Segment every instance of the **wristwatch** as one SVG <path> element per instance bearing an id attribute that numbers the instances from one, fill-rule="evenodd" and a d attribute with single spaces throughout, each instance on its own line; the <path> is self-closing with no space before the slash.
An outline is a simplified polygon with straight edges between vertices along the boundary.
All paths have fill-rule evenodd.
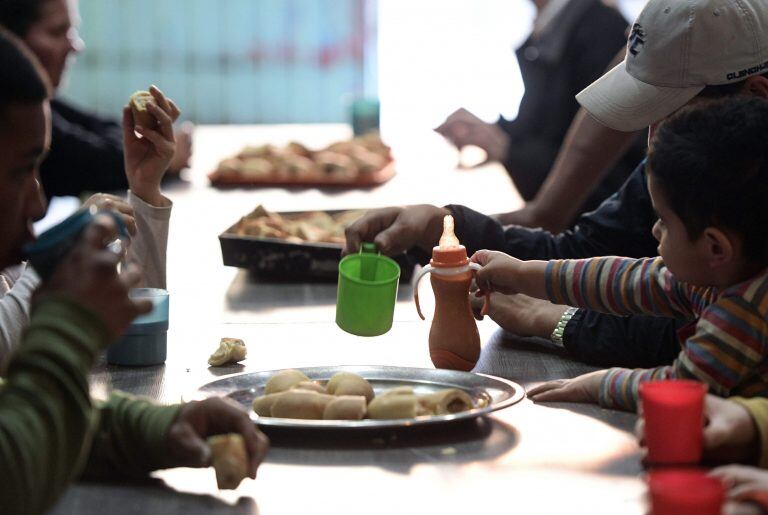
<path id="1" fill-rule="evenodd" d="M 568 323 L 574 315 L 579 309 L 574 307 L 569 307 L 563 314 L 554 329 L 549 339 L 555 344 L 561 347 L 564 347 L 563 337 L 565 329 Z"/>

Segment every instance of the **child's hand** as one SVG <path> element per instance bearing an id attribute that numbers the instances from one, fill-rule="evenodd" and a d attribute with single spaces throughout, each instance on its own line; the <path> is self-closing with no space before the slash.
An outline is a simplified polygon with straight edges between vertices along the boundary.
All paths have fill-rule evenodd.
<path id="1" fill-rule="evenodd" d="M 759 451 L 759 438 L 756 427 L 751 415 L 743 405 L 709 394 L 705 397 L 704 412 L 706 421 L 703 431 L 703 444 L 705 460 L 723 463 L 746 463 L 753 459 Z M 638 419 L 635 430 L 640 446 L 644 448 L 644 421 L 640 404 L 638 412 Z"/>
<path id="2" fill-rule="evenodd" d="M 166 98 L 157 87 L 153 86 L 149 90 L 155 101 L 148 103 L 147 108 L 159 123 L 155 129 L 135 125 L 130 107 L 126 106 L 123 110 L 123 131 L 126 175 L 130 189 L 137 196 L 149 204 L 156 206 L 165 206 L 169 203 L 160 193 L 160 183 L 175 153 L 175 141 L 173 122 L 178 118 L 180 111 L 172 101 Z M 136 133 L 143 137 L 137 137 Z"/>
<path id="3" fill-rule="evenodd" d="M 135 218 L 134 208 L 123 199 L 114 195 L 102 193 L 97 193 L 88 198 L 83 204 L 84 207 L 94 206 L 99 210 L 108 210 L 113 211 L 121 217 L 130 235 L 135 236 L 137 232 L 137 228 Z"/>
<path id="4" fill-rule="evenodd" d="M 50 278 L 45 281 L 35 295 L 38 301 L 50 294 L 54 294 L 66 296 L 93 312 L 105 325 L 113 341 L 117 339 L 137 316 L 149 312 L 152 307 L 151 302 L 145 299 L 131 299 L 128 294 L 129 290 L 137 285 L 141 277 L 140 271 L 131 265 L 118 275 L 117 266 L 122 256 L 109 249 L 107 245 L 117 238 L 118 232 L 114 219 L 106 214 L 100 214 L 86 227 L 75 246 L 62 258 Z"/>
<path id="5" fill-rule="evenodd" d="M 528 397 L 533 401 L 542 402 L 572 402 L 599 403 L 599 398 L 600 384 L 607 371 L 600 370 L 570 379 L 564 379 L 547 382 L 534 388 L 527 392 Z"/>
<path id="6" fill-rule="evenodd" d="M 502 252 L 486 250 L 479 250 L 471 257 L 471 261 L 480 264 L 483 268 L 477 271 L 475 280 L 481 293 L 497 292 L 509 295 L 518 293 L 522 293 L 520 289 L 520 271 L 523 261 L 512 257 Z"/>
<path id="7" fill-rule="evenodd" d="M 759 505 L 749 502 L 750 503 L 731 501 L 725 503 L 723 510 L 723 515 L 763 515 L 765 512 Z"/>
<path id="8" fill-rule="evenodd" d="M 265 435 L 258 430 L 245 411 L 231 401 L 222 398 L 214 397 L 201 401 L 193 401 L 182 406 L 176 418 L 169 429 L 167 445 L 174 460 L 173 466 L 199 467 L 198 468 L 211 466 L 211 454 L 206 439 L 210 436 L 219 434 L 238 433 L 243 437 L 249 458 L 249 477 L 255 478 L 257 469 L 263 460 L 269 446 L 269 441 Z"/>
<path id="9" fill-rule="evenodd" d="M 726 465 L 712 470 L 710 474 L 723 482 L 728 490 L 727 497 L 734 501 L 756 501 L 763 505 L 768 504 L 768 471 L 752 467 L 740 465 Z"/>

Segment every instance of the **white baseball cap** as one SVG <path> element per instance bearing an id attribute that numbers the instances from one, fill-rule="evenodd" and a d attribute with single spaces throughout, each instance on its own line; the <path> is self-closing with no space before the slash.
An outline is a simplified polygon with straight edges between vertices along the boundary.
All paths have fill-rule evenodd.
<path id="1" fill-rule="evenodd" d="M 708 85 L 721 85 L 740 81 L 752 75 L 768 72 L 768 0 L 649 0 L 632 26 L 624 61 L 608 72 L 577 95 L 576 99 L 591 115 L 606 126 L 623 131 L 639 130 L 663 119 L 684 105 Z"/>

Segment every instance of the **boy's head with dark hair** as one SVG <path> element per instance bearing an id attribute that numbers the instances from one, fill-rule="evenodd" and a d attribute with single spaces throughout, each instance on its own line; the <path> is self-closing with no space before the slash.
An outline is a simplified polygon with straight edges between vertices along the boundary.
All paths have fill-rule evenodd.
<path id="1" fill-rule="evenodd" d="M 0 23 L 21 39 L 33 52 L 45 70 L 52 85 L 56 88 L 61 84 L 71 57 L 79 51 L 83 46 L 76 29 L 79 17 L 76 0 L 0 0 Z"/>
<path id="2" fill-rule="evenodd" d="M 39 166 L 50 143 L 50 115 L 48 103 L 49 86 L 40 66 L 32 55 L 19 40 L 5 30 L 0 28 L 0 269 L 19 263 L 22 244 L 32 239 L 31 223 L 45 214 L 45 202 L 37 179 Z"/>
<path id="3" fill-rule="evenodd" d="M 680 278 L 694 284 L 724 286 L 747 278 L 768 265 L 768 100 L 758 97 L 738 95 L 732 97 L 702 102 L 679 111 L 658 126 L 649 149 L 648 168 L 651 196 L 660 221 L 654 226 L 654 234 L 660 242 L 659 251 L 671 271 Z"/>
<path id="4" fill-rule="evenodd" d="M 34 23 L 40 20 L 42 5 L 50 0 L 2 0 L 0 3 L 0 24 L 19 37 L 23 38 Z"/>
<path id="5" fill-rule="evenodd" d="M 50 87 L 45 74 L 34 55 L 14 36 L 0 27 L 0 116 L 2 116 L 7 107 L 12 104 L 40 104 L 50 96 Z M 2 123 L 0 128 L 7 128 Z"/>

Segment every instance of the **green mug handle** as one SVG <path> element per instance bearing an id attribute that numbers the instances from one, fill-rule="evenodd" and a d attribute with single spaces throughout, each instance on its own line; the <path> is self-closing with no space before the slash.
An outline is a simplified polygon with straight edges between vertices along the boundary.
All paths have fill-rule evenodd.
<path id="1" fill-rule="evenodd" d="M 378 266 L 378 259 L 374 259 L 366 258 L 365 255 L 368 254 L 377 256 L 380 255 L 374 243 L 362 243 L 359 253 L 361 256 L 361 260 L 360 279 L 367 281 L 375 281 L 376 273 Z"/>

